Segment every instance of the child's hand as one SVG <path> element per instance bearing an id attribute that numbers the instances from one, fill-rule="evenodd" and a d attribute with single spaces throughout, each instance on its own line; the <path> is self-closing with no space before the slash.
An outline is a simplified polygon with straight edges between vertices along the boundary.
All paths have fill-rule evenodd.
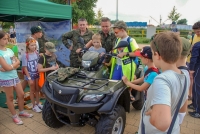
<path id="1" fill-rule="evenodd" d="M 145 114 L 145 115 L 150 116 L 151 116 L 152 109 L 149 109 Z"/>
<path id="2" fill-rule="evenodd" d="M 121 54 L 120 52 L 117 56 L 117 57 L 122 58 L 126 55 L 123 51 Z"/>
<path id="3" fill-rule="evenodd" d="M 2 72 L 4 72 L 6 71 L 2 68 L 0 68 L 1 73 Z"/>
<path id="4" fill-rule="evenodd" d="M 128 80 L 126 76 L 123 76 L 122 79 L 125 84 L 129 81 Z"/>
<path id="5" fill-rule="evenodd" d="M 57 70 L 59 67 L 57 63 L 56 65 L 52 66 L 51 69 L 52 70 Z"/>
<path id="6" fill-rule="evenodd" d="M 101 58 L 105 53 L 103 51 L 100 55 Z"/>

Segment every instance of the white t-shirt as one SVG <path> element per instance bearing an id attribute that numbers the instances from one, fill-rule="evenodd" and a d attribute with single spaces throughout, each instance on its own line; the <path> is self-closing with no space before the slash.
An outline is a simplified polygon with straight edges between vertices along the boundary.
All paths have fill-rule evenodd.
<path id="1" fill-rule="evenodd" d="M 186 92 L 184 95 L 183 100 L 181 106 L 182 107 L 186 100 L 188 95 L 188 91 L 190 83 L 190 79 L 188 71 L 186 70 L 181 69 L 181 71 L 185 74 L 179 74 L 171 70 L 168 70 L 163 72 L 156 77 L 151 85 L 147 91 L 147 99 L 143 107 L 142 111 L 145 107 L 144 114 L 142 113 L 141 114 L 141 120 L 142 118 L 142 114 L 143 114 L 143 120 L 145 127 L 145 133 L 150 134 L 162 134 L 167 133 L 168 129 L 166 132 L 163 132 L 155 128 L 150 122 L 150 116 L 146 116 L 145 113 L 147 111 L 154 105 L 157 104 L 163 104 L 167 105 L 171 107 L 172 119 L 174 114 L 179 100 L 184 89 L 185 77 L 186 76 L 187 85 Z M 176 121 L 173 128 L 172 133 L 173 134 L 178 134 L 180 133 L 179 116 L 177 116 Z M 141 122 L 140 120 L 139 133 L 140 134 L 141 134 Z"/>

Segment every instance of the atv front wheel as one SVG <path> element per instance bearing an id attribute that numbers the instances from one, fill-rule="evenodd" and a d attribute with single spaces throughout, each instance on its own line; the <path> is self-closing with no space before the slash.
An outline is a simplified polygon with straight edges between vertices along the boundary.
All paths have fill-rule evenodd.
<path id="1" fill-rule="evenodd" d="M 44 104 L 44 106 L 42 112 L 42 117 L 47 126 L 51 127 L 52 128 L 58 128 L 63 126 L 64 124 L 59 121 L 56 117 L 51 107 L 50 103 L 46 100 Z"/>
<path id="2" fill-rule="evenodd" d="M 116 105 L 116 106 L 113 110 L 112 114 L 106 115 L 102 115 L 99 120 L 98 124 L 96 126 L 96 130 L 95 134 L 123 134 L 125 126 L 126 120 L 126 114 L 124 108 L 120 105 Z"/>
<path id="3" fill-rule="evenodd" d="M 136 110 L 141 110 L 143 106 L 144 102 L 144 92 L 140 92 L 140 99 L 138 100 L 133 102 L 132 105 Z"/>

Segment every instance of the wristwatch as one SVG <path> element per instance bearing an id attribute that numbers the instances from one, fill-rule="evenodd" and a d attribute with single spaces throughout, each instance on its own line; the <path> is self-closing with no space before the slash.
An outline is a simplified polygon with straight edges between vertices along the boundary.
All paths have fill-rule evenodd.
<path id="1" fill-rule="evenodd" d="M 31 80 L 31 77 L 28 77 L 28 80 Z"/>
<path id="2" fill-rule="evenodd" d="M 127 51 L 126 56 L 129 57 L 129 52 L 128 53 Z"/>

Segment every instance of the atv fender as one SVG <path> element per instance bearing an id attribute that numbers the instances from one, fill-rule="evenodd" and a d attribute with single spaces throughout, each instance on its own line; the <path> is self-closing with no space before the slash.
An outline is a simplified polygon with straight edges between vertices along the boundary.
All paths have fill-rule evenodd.
<path id="1" fill-rule="evenodd" d="M 129 112 L 130 108 L 130 99 L 129 95 L 130 96 L 126 87 L 123 87 L 114 92 L 112 96 L 109 101 L 106 102 L 98 111 L 98 113 L 104 114 L 108 114 L 112 112 L 112 111 L 115 107 L 118 102 L 121 106 L 123 106 L 126 112 Z M 128 95 L 128 97 L 124 97 L 127 91 Z M 128 101 L 126 101 L 126 98 L 128 98 Z"/>

